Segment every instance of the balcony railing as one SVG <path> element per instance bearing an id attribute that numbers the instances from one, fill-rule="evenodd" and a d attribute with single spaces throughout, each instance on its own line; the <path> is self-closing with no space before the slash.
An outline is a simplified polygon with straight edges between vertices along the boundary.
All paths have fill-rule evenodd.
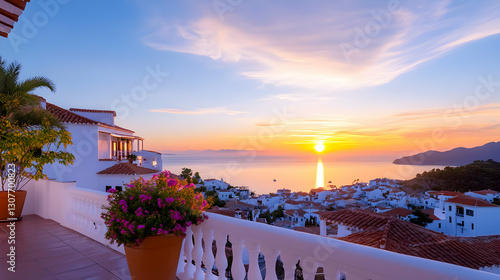
<path id="1" fill-rule="evenodd" d="M 183 280 L 192 279 L 226 279 L 225 271 L 228 265 L 228 260 L 225 253 L 227 240 L 231 243 L 232 258 L 231 275 L 235 280 L 251 279 L 278 279 L 276 264 L 278 258 L 283 263 L 284 279 L 295 279 L 297 264 L 301 267 L 304 280 L 315 279 L 316 273 L 321 266 L 325 279 L 367 280 L 371 279 L 404 280 L 448 280 L 475 279 L 490 280 L 499 279 L 498 275 L 454 265 L 395 253 L 383 250 L 350 243 L 330 238 L 318 236 L 263 224 L 210 213 L 206 213 L 210 218 L 199 226 L 193 226 L 187 231 L 178 265 L 178 277 Z M 108 246 L 110 245 L 104 238 L 105 226 L 100 217 L 102 205 L 106 203 L 107 193 L 78 188 L 71 184 L 46 181 L 38 186 L 28 188 L 29 194 L 27 203 L 31 203 L 24 214 L 37 214 L 45 218 L 52 219 L 89 237 Z M 123 253 L 123 247 L 110 246 Z M 214 255 L 212 243 L 217 249 Z M 265 266 L 265 271 L 261 269 L 260 265 Z"/>

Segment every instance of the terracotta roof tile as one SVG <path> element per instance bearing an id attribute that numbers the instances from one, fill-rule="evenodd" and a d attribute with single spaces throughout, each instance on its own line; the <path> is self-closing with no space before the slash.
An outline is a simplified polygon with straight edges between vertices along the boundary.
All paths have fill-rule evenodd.
<path id="1" fill-rule="evenodd" d="M 92 113 L 106 113 L 113 114 L 114 118 L 117 115 L 115 111 L 109 110 L 105 110 L 89 109 L 71 108 L 68 110 L 71 111 L 85 112 Z"/>
<path id="2" fill-rule="evenodd" d="M 347 210 L 329 211 L 324 211 L 318 212 L 322 220 L 333 223 L 338 224 L 342 224 L 348 227 L 356 228 L 362 230 L 367 230 L 371 228 L 379 228 L 387 223 L 388 216 L 382 214 L 370 212 L 362 210 L 354 209 Z"/>
<path id="3" fill-rule="evenodd" d="M 67 123 L 88 124 L 98 124 L 98 122 L 81 116 L 55 105 L 50 103 L 46 103 L 46 108 L 50 113 L 56 117 L 62 122 Z"/>
<path id="4" fill-rule="evenodd" d="M 414 224 L 391 217 L 387 219 L 384 226 L 349 235 L 338 239 L 346 241 L 387 250 L 403 254 L 415 256 L 477 269 L 485 267 L 497 266 L 500 265 L 500 235 L 476 237 L 457 237 L 449 236 L 429 230 Z"/>
<path id="5" fill-rule="evenodd" d="M 235 217 L 236 213 L 234 210 L 223 208 L 215 207 L 213 207 L 205 211 L 218 214 L 230 217 Z"/>
<path id="6" fill-rule="evenodd" d="M 474 193 L 482 195 L 493 194 L 497 194 L 500 192 L 496 191 L 493 190 L 489 189 L 487 189 L 489 190 L 473 191 L 473 193 Z"/>
<path id="7" fill-rule="evenodd" d="M 238 208 L 244 210 L 250 210 L 255 208 L 255 206 L 250 204 L 248 204 L 238 200 L 233 200 L 226 202 L 225 207 L 226 208 L 231 209 L 235 210 L 234 209 Z"/>
<path id="8" fill-rule="evenodd" d="M 310 227 L 294 227 L 293 229 L 296 231 L 308 233 L 318 235 L 320 235 L 320 227 L 312 226 L 308 226 Z M 330 228 L 327 230 L 327 234 L 336 235 L 337 233 L 337 228 Z"/>
<path id="9" fill-rule="evenodd" d="M 499 205 L 496 205 L 488 202 L 482 199 L 469 196 L 461 195 L 463 196 L 457 196 L 449 199 L 444 202 L 447 202 L 459 204 L 471 206 L 484 207 L 500 207 Z"/>
<path id="10" fill-rule="evenodd" d="M 426 209 L 424 210 L 420 210 L 424 213 L 429 215 L 429 219 L 430 218 L 433 220 L 441 220 L 436 216 L 434 214 L 434 209 Z"/>
<path id="11" fill-rule="evenodd" d="M 293 209 L 289 210 L 285 210 L 285 214 L 290 216 L 294 216 L 294 215 L 296 211 L 299 217 L 303 217 L 303 216 L 308 213 L 301 209 Z"/>
<path id="12" fill-rule="evenodd" d="M 99 172 L 96 174 L 103 175 L 141 175 L 146 174 L 159 173 L 160 171 L 135 165 L 127 162 L 121 162 L 123 163 L 118 163 L 110 167 Z"/>
<path id="13" fill-rule="evenodd" d="M 428 194 L 431 195 L 436 195 L 436 196 L 438 195 L 451 196 L 453 197 L 459 195 L 463 195 L 463 193 L 450 191 L 429 191 Z"/>
<path id="14" fill-rule="evenodd" d="M 46 104 L 46 108 L 48 111 L 62 122 L 65 123 L 88 124 L 96 124 L 101 126 L 124 131 L 131 133 L 134 133 L 134 131 L 115 125 L 111 125 L 95 121 L 85 117 L 79 115 L 70 111 L 55 105 L 47 102 Z M 100 111 L 99 109 L 94 111 Z"/>
<path id="15" fill-rule="evenodd" d="M 390 216 L 394 216 L 399 217 L 397 216 L 405 217 L 412 214 L 413 212 L 413 211 L 408 209 L 399 207 L 399 208 L 392 209 L 382 214 Z"/>

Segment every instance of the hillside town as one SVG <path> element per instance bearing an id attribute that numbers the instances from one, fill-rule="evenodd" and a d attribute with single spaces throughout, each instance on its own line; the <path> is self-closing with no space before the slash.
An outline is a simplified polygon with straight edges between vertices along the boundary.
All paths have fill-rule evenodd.
<path id="1" fill-rule="evenodd" d="M 308 192 L 293 192 L 287 188 L 279 189 L 274 193 L 249 196 L 250 191 L 245 187 L 232 187 L 222 180 L 209 179 L 211 189 L 216 191 L 219 199 L 226 203 L 223 207 L 214 206 L 209 211 L 227 216 L 264 223 L 297 231 L 329 237 L 404 254 L 412 255 L 488 271 L 500 274 L 500 222 L 497 218 L 500 214 L 500 205 L 496 204 L 500 199 L 500 193 L 489 189 L 464 193 L 447 191 L 431 191 L 409 194 L 402 189 L 402 181 L 384 178 L 376 178 L 367 183 L 359 182 L 339 187 L 315 188 Z M 468 253 L 470 249 L 476 253 L 472 258 Z"/>

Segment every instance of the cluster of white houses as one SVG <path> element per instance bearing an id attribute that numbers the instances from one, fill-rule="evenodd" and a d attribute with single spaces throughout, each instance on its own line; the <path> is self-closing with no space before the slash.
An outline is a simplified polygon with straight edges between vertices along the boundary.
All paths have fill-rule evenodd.
<path id="1" fill-rule="evenodd" d="M 218 191 L 220 198 L 224 200 L 237 199 L 258 209 L 262 212 L 268 211 L 272 212 L 281 206 L 284 210 L 284 218 L 276 222 L 277 225 L 292 228 L 305 226 L 307 221 L 314 221 L 319 225 L 320 217 L 319 212 L 327 210 L 358 209 L 393 216 L 408 221 L 414 217 L 412 207 L 421 207 L 432 221 L 425 226 L 431 230 L 453 236 L 479 236 L 500 234 L 500 220 L 495 218 L 500 216 L 500 206 L 492 203 L 495 198 L 500 198 L 500 193 L 492 190 L 486 190 L 464 193 L 445 191 L 429 191 L 423 194 L 413 194 L 409 195 L 400 189 L 400 181 L 383 178 L 372 180 L 368 183 L 358 183 L 337 188 L 319 188 L 311 189 L 309 193 L 303 192 L 293 192 L 287 189 L 279 189 L 276 193 L 250 197 L 244 196 L 240 197 L 237 189 L 222 188 Z"/>

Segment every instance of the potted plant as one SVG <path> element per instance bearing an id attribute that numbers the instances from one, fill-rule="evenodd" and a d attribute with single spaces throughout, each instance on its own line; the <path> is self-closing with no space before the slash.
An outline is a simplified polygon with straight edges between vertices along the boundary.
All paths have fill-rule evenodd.
<path id="1" fill-rule="evenodd" d="M 187 228 L 192 225 L 198 225 L 207 218 L 202 212 L 210 206 L 201 194 L 195 193 L 193 184 L 188 184 L 171 175 L 169 171 L 164 171 L 148 180 L 141 178 L 132 180 L 122 192 L 116 192 L 113 188 L 107 191 L 111 193 L 108 197 L 109 204 L 103 207 L 102 217 L 107 227 L 106 238 L 112 244 L 116 242 L 119 246 L 123 244 L 132 279 L 175 279 L 176 271 L 182 243 Z"/>
<path id="2" fill-rule="evenodd" d="M 133 163 L 136 159 L 137 161 L 137 158 L 138 156 L 134 154 L 129 154 L 128 153 L 127 158 L 130 164 L 131 163 Z"/>

